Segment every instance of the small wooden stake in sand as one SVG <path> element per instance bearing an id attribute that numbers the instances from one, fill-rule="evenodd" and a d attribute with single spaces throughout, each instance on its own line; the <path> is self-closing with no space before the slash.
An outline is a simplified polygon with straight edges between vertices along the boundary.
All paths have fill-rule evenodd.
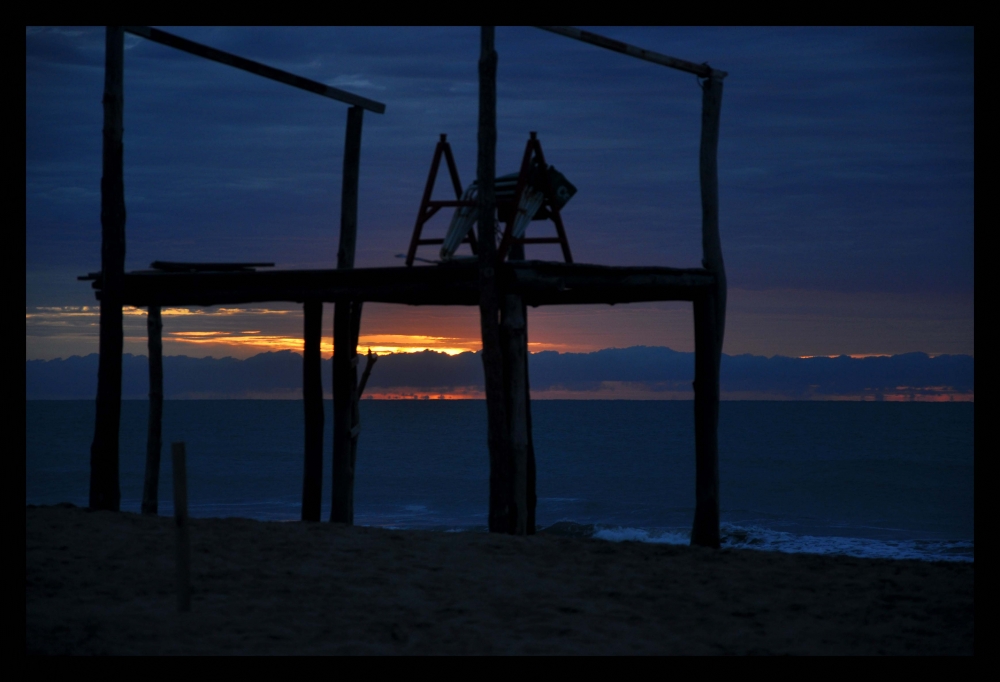
<path id="1" fill-rule="evenodd" d="M 172 443 L 173 488 L 174 494 L 175 517 L 177 532 L 177 605 L 179 612 L 190 612 L 190 541 L 188 528 L 185 450 L 185 444 L 181 442 Z"/>
<path id="2" fill-rule="evenodd" d="M 149 360 L 149 408 L 146 465 L 142 504 L 141 513 L 154 515 L 158 514 L 158 493 L 162 440 L 163 382 L 162 359 L 162 328 L 161 307 L 152 305 L 148 309 L 147 323 Z"/>

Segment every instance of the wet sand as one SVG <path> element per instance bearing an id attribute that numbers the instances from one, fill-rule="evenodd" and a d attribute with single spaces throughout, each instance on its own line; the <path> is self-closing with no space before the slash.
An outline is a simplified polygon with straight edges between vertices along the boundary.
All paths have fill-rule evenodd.
<path id="1" fill-rule="evenodd" d="M 192 611 L 181 615 L 176 609 L 173 519 L 59 507 L 27 507 L 26 512 L 26 652 L 32 654 L 974 654 L 974 565 L 722 550 L 605 541 L 545 534 L 524 538 L 473 533 L 449 533 L 228 519 L 192 519 Z"/>

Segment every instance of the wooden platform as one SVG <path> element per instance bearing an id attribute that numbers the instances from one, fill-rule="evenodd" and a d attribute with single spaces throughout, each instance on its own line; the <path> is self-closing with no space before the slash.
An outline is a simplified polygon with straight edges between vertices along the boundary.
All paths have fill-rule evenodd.
<path id="1" fill-rule="evenodd" d="M 154 514 L 162 435 L 162 306 L 205 306 L 298 301 L 304 309 L 303 395 L 306 420 L 302 520 L 318 522 L 322 488 L 324 414 L 320 356 L 323 302 L 334 302 L 333 415 L 331 521 L 352 524 L 355 461 L 360 430 L 357 344 L 364 301 L 413 305 L 463 305 L 479 307 L 490 460 L 489 531 L 522 535 L 535 533 L 535 459 L 531 423 L 526 306 L 690 300 L 693 310 L 695 350 L 694 392 L 696 481 L 692 544 L 719 548 L 718 437 L 719 372 L 724 334 L 727 284 L 719 234 L 717 154 L 723 71 L 638 48 L 570 27 L 544 27 L 555 33 L 698 76 L 703 99 L 699 167 L 702 213 L 702 268 L 616 267 L 572 263 L 564 238 L 565 263 L 525 261 L 522 242 L 512 242 L 509 254 L 497 250 L 498 207 L 495 194 L 497 65 L 493 26 L 480 28 L 477 182 L 477 262 L 422 267 L 354 268 L 357 238 L 361 137 L 364 112 L 383 113 L 386 105 L 149 27 L 109 26 L 106 33 L 101 195 L 101 271 L 81 279 L 92 279 L 100 301 L 100 352 L 94 438 L 91 448 L 90 507 L 96 510 L 120 509 L 119 462 L 123 305 L 148 308 L 150 375 L 150 421 L 143 509 Z M 255 271 L 268 263 L 154 263 L 151 271 L 125 273 L 125 201 L 123 175 L 123 122 L 124 32 L 348 104 L 343 157 L 340 230 L 336 270 Z"/>

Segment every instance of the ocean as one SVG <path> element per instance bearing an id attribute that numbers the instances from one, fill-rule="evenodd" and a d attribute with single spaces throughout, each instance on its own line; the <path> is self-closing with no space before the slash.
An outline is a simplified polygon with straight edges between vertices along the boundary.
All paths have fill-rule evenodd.
<path id="1" fill-rule="evenodd" d="M 724 547 L 927 560 L 974 561 L 974 403 L 813 402 L 731 401 L 720 403 L 720 501 Z M 686 401 L 545 401 L 531 403 L 537 468 L 537 522 L 541 529 L 618 541 L 688 543 L 694 507 L 693 403 Z M 488 498 L 488 464 L 485 403 L 478 400 L 363 400 L 355 486 L 355 521 L 358 525 L 485 532 Z M 183 440 L 187 447 L 189 512 L 196 517 L 240 516 L 264 520 L 297 520 L 300 516 L 304 434 L 302 401 L 275 400 L 165 401 L 159 513 L 172 515 L 169 443 Z M 94 420 L 94 401 L 26 401 L 26 504 L 87 503 L 90 447 Z M 123 401 L 120 474 L 123 511 L 139 512 L 142 493 L 148 402 Z M 326 402 L 323 518 L 329 518 L 332 403 Z"/>

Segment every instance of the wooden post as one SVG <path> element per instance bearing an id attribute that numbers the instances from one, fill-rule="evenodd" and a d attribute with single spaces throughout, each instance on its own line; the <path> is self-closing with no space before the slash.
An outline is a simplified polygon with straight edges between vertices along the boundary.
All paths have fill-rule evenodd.
<path id="1" fill-rule="evenodd" d="M 352 371 L 354 375 L 354 391 L 352 395 L 351 424 L 351 452 L 350 459 L 352 466 L 356 463 L 357 447 L 360 431 L 360 407 L 359 403 L 363 387 L 370 373 L 370 364 L 365 366 L 367 373 L 363 373 L 361 383 L 357 378 L 357 367 L 360 357 L 357 353 L 357 348 L 360 330 L 361 318 L 363 307 L 363 301 L 354 301 L 352 307 L 351 332 L 350 346 L 353 352 L 352 361 Z"/>
<path id="2" fill-rule="evenodd" d="M 488 444 L 490 460 L 490 492 L 488 526 L 490 532 L 510 533 L 512 473 L 507 435 L 508 426 L 505 411 L 503 364 L 499 327 L 500 306 L 496 275 L 496 236 L 495 213 L 496 86 L 497 54 L 494 49 L 494 26 L 483 26 L 481 30 L 481 51 L 479 63 L 479 107 L 477 176 L 478 186 L 478 214 L 480 313 L 486 400 L 488 415 Z"/>
<path id="3" fill-rule="evenodd" d="M 525 362 L 525 379 L 524 383 L 526 414 L 527 442 L 526 485 L 526 502 L 527 506 L 526 523 L 527 535 L 534 535 L 537 527 L 536 518 L 537 495 L 536 490 L 536 472 L 535 453 L 533 443 L 533 431 L 531 409 L 529 370 L 529 362 Z M 525 336 L 525 341 L 527 344 L 527 310 L 524 306 Z M 525 354 L 527 358 L 527 347 L 525 343 Z"/>
<path id="4" fill-rule="evenodd" d="M 177 607 L 179 612 L 190 612 L 191 600 L 190 571 L 190 541 L 188 525 L 186 475 L 186 461 L 185 444 L 181 442 L 172 443 L 172 464 L 174 499 L 175 519 L 177 534 L 176 554 L 177 564 Z"/>
<path id="5" fill-rule="evenodd" d="M 319 521 L 322 495 L 323 443 L 324 413 L 321 366 L 322 301 L 305 301 L 304 310 L 303 395 L 305 423 L 305 452 L 301 520 L 306 521 Z"/>
<path id="6" fill-rule="evenodd" d="M 703 266 L 714 273 L 716 277 L 717 352 L 721 355 L 724 334 L 727 286 L 719 228 L 717 155 L 723 82 L 721 78 L 712 77 L 703 82 L 703 103 L 700 160 L 700 179 L 703 215 L 702 239 L 703 245 Z"/>
<path id="7" fill-rule="evenodd" d="M 719 365 L 715 348 L 717 332 L 714 295 L 707 294 L 694 300 L 695 354 L 694 407 L 695 411 L 696 503 L 691 541 L 692 545 L 720 547 L 718 481 L 718 443 L 717 434 L 719 391 Z"/>
<path id="8" fill-rule="evenodd" d="M 357 408 L 356 334 L 354 330 L 360 325 L 361 304 L 348 300 L 337 300 L 334 311 L 333 414 L 333 449 L 331 521 L 353 524 L 353 492 L 355 453 L 352 434 Z M 341 226 L 338 255 L 338 269 L 353 269 L 356 247 L 359 170 L 363 109 L 356 106 L 349 109 L 345 143 L 342 194 Z"/>
<path id="9" fill-rule="evenodd" d="M 501 314 L 500 334 L 503 347 L 505 402 L 507 420 L 507 439 L 509 451 L 511 480 L 509 494 L 512 501 L 509 519 L 509 532 L 518 535 L 526 535 L 528 528 L 528 440 L 527 351 L 524 305 L 520 296 L 508 294 L 503 297 L 503 306 Z"/>
<path id="10" fill-rule="evenodd" d="M 145 475 L 141 510 L 143 514 L 157 515 L 158 511 L 158 489 L 162 443 L 163 380 L 162 359 L 162 323 L 160 306 L 149 306 L 147 320 L 149 375 L 149 408 Z"/>
<path id="11" fill-rule="evenodd" d="M 122 27 L 107 27 L 106 34 L 105 80 L 103 99 L 104 114 L 101 192 L 102 256 L 99 360 L 95 431 L 91 448 L 89 506 L 93 509 L 118 510 L 120 505 L 119 470 L 119 439 L 123 337 L 122 305 L 125 251 L 125 210 L 123 180 L 123 148 L 122 144 L 124 31 Z"/>
<path id="12" fill-rule="evenodd" d="M 702 238 L 704 267 L 715 275 L 715 284 L 710 292 L 697 298 L 694 303 L 696 359 L 695 380 L 696 506 L 691 541 L 694 545 L 720 547 L 719 516 L 718 422 L 719 404 L 719 375 L 724 333 L 727 286 L 718 226 L 717 152 L 722 91 L 722 79 L 713 75 L 703 82 L 703 103 L 700 160 L 700 178 L 703 214 Z"/>
<path id="13" fill-rule="evenodd" d="M 509 421 L 508 433 L 513 467 L 512 495 L 516 514 L 512 532 L 531 535 L 535 533 L 536 484 L 535 459 L 532 434 L 527 323 L 527 308 L 520 296 L 506 294 L 501 314 L 501 336 L 504 354 L 505 404 Z M 512 242 L 509 252 L 509 261 L 524 261 L 524 245 L 520 242 Z"/>

